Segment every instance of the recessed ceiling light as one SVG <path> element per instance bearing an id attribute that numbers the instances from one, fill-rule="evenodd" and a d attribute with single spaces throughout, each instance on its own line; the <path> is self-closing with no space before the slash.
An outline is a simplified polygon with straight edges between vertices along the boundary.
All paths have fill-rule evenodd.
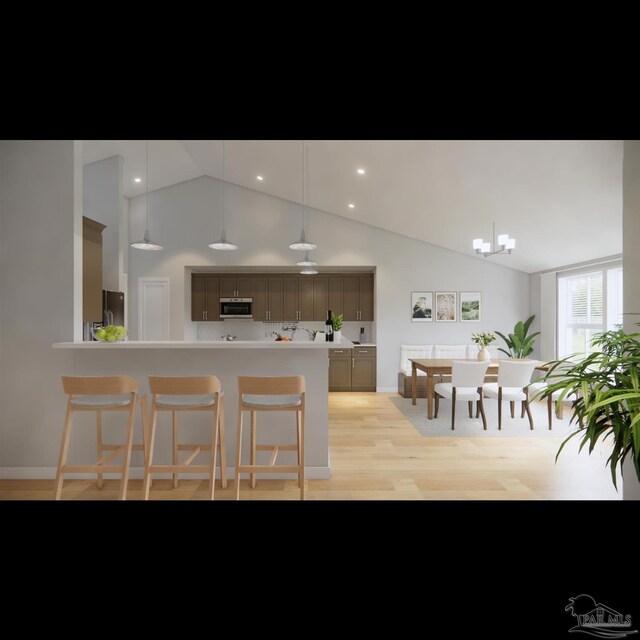
<path id="1" fill-rule="evenodd" d="M 348 207 L 352 209 L 355 208 L 355 204 L 351 203 L 350 204 L 349 202 Z"/>
<path id="2" fill-rule="evenodd" d="M 256 177 L 258 181 L 263 181 L 263 176 L 259 175 L 256 176 Z"/>
<path id="3" fill-rule="evenodd" d="M 139 177 L 135 177 L 134 180 L 134 182 L 139 183 L 143 180 Z"/>
<path id="4" fill-rule="evenodd" d="M 358 168 L 357 171 L 358 174 L 363 175 L 367 172 L 366 171 L 364 168 Z"/>

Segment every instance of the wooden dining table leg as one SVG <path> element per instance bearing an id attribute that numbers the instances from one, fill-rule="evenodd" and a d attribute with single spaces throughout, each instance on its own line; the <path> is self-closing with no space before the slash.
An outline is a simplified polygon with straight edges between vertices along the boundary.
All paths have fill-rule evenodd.
<path id="1" fill-rule="evenodd" d="M 412 362 L 412 405 L 416 405 L 417 391 L 417 371 L 415 363 Z"/>
<path id="2" fill-rule="evenodd" d="M 433 374 L 430 370 L 427 373 L 427 418 L 432 421 L 433 418 Z"/>

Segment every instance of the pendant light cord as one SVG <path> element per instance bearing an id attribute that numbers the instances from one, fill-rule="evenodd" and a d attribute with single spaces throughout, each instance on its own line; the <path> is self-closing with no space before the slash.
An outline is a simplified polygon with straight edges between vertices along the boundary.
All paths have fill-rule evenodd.
<path id="1" fill-rule="evenodd" d="M 303 220 L 303 224 L 302 226 L 303 236 L 306 232 L 306 189 L 305 178 L 306 174 L 305 157 L 305 142 L 306 141 L 302 140 L 302 190 Z"/>
<path id="2" fill-rule="evenodd" d="M 305 162 L 306 192 L 304 218 L 305 234 L 306 232 L 307 208 L 310 203 L 310 178 L 308 164 L 309 166 L 308 156 L 309 158 L 309 153 L 308 146 L 305 146 Z"/>
<path id="3" fill-rule="evenodd" d="M 225 230 L 225 142 L 226 141 L 222 140 L 222 195 L 222 235 L 223 241 L 226 237 Z"/>
<path id="4" fill-rule="evenodd" d="M 146 207 L 147 211 L 146 222 L 146 231 L 148 231 L 149 223 L 149 140 L 146 140 Z"/>

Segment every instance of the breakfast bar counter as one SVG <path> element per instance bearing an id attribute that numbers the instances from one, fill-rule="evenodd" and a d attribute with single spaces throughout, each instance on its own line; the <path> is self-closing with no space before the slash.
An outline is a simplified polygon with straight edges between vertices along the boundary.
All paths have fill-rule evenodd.
<path id="1" fill-rule="evenodd" d="M 279 342 L 274 340 L 244 341 L 164 341 L 153 342 L 131 341 L 103 343 L 93 341 L 54 343 L 53 349 L 73 350 L 72 370 L 61 370 L 60 375 L 130 375 L 139 381 L 141 394 L 149 394 L 147 377 L 151 375 L 168 376 L 213 375 L 219 377 L 225 397 L 225 420 L 228 468 L 228 476 L 232 479 L 237 417 L 237 376 L 261 376 L 304 375 L 306 388 L 305 445 L 306 475 L 308 479 L 324 479 L 330 477 L 330 465 L 328 443 L 328 349 L 337 346 L 349 349 L 353 348 L 353 343 L 343 338 L 340 342 L 317 342 L 305 341 Z M 269 412 L 258 417 L 257 441 L 295 443 L 295 420 L 287 413 Z M 159 418 L 155 454 L 159 464 L 171 459 L 170 418 L 163 416 Z M 195 413 L 185 416 L 181 429 L 185 436 L 192 437 L 194 442 L 208 435 L 209 424 L 205 416 Z M 134 452 L 132 463 L 132 477 L 138 477 L 143 467 L 142 454 Z M 249 430 L 245 430 L 246 439 L 243 443 L 243 456 L 248 455 L 249 441 Z M 278 474 L 264 474 L 270 479 L 279 478 Z M 286 464 L 285 455 L 291 452 L 283 452 L 281 463 Z M 64 415 L 60 415 L 61 430 Z M 280 477 L 295 477 L 292 473 Z"/>

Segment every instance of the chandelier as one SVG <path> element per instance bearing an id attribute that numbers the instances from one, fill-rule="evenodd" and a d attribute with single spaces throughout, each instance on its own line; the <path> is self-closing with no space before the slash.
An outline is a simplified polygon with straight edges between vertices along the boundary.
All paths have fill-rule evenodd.
<path id="1" fill-rule="evenodd" d="M 510 238 L 508 234 L 499 234 L 496 239 L 495 226 L 495 221 L 493 224 L 493 233 L 492 237 L 493 243 L 489 242 L 484 242 L 483 238 L 477 238 L 473 240 L 473 248 L 476 252 L 478 254 L 484 255 L 485 258 L 491 255 L 503 253 L 511 254 L 513 249 L 515 248 L 515 238 Z M 492 246 L 501 248 L 492 250 Z"/>

